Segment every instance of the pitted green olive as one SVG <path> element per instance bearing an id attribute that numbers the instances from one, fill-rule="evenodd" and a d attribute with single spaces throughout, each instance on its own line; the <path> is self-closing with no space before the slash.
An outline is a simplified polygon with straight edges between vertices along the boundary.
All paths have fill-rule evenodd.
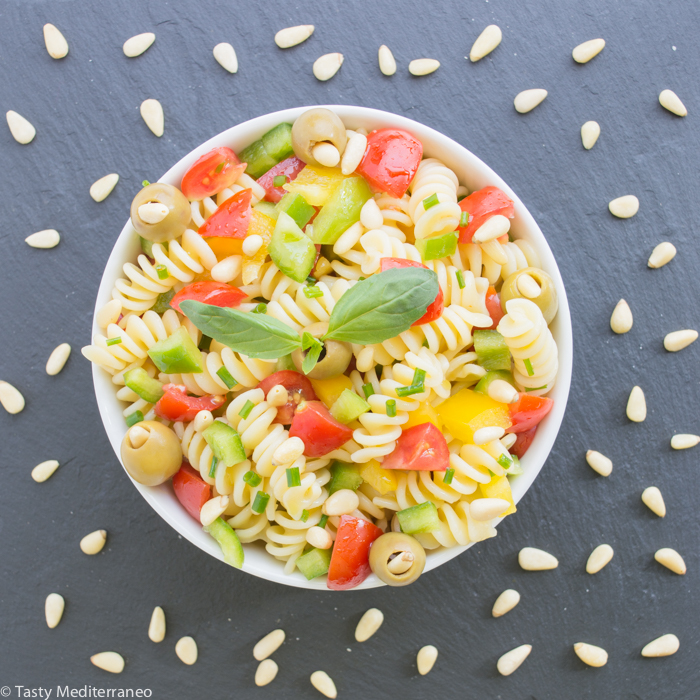
<path id="1" fill-rule="evenodd" d="M 319 361 L 313 369 L 307 376 L 312 379 L 327 379 L 344 373 L 348 366 L 352 357 L 352 353 L 351 346 L 347 343 L 332 340 L 324 341 L 324 346 Z M 299 348 L 292 353 L 292 359 L 298 371 L 302 373 L 302 365 L 306 352 Z"/>
<path id="2" fill-rule="evenodd" d="M 552 278 L 540 268 L 529 267 L 518 271 L 509 276 L 503 283 L 500 293 L 501 308 L 506 312 L 506 301 L 515 298 L 527 298 L 534 302 L 541 310 L 547 324 L 551 323 L 558 311 L 558 297 Z"/>
<path id="3" fill-rule="evenodd" d="M 423 546 L 413 537 L 403 533 L 391 532 L 383 535 L 373 542 L 370 551 L 369 561 L 372 571 L 385 583 L 391 586 L 405 586 L 417 580 L 423 571 L 426 561 L 426 555 Z"/>
<path id="4" fill-rule="evenodd" d="M 174 475 L 180 468 L 183 459 L 180 442 L 173 430 L 156 421 L 143 421 L 136 424 L 129 429 L 123 439 L 121 447 L 121 456 L 123 464 L 131 477 L 139 483 L 150 486 L 154 486 L 162 483 Z"/>
<path id="5" fill-rule="evenodd" d="M 175 239 L 183 234 L 191 218 L 191 210 L 189 202 L 179 189 L 164 183 L 153 183 L 141 189 L 133 199 L 130 212 L 132 224 L 139 235 L 152 242 L 163 242 Z"/>
<path id="6" fill-rule="evenodd" d="M 324 142 L 330 143 L 337 149 L 339 154 L 342 155 L 347 141 L 346 130 L 342 120 L 333 111 L 323 108 L 314 108 L 302 113 L 295 121 L 292 128 L 292 144 L 296 156 L 305 163 L 313 165 L 319 165 L 312 152 L 315 145 Z"/>

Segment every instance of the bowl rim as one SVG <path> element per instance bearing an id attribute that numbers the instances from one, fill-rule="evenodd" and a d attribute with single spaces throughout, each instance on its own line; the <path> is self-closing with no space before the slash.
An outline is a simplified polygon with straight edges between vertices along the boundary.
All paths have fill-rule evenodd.
<path id="1" fill-rule="evenodd" d="M 293 120 L 308 108 L 323 107 L 334 110 L 349 127 L 379 128 L 391 126 L 408 130 L 422 142 L 428 154 L 440 149 L 439 158 L 452 169 L 467 173 L 459 179 L 471 189 L 470 178 L 479 188 L 488 184 L 498 186 L 513 200 L 515 211 L 512 227 L 517 236 L 533 243 L 543 267 L 553 279 L 559 298 L 558 313 L 551 326 L 559 351 L 559 367 L 556 384 L 548 395 L 555 400 L 552 409 L 543 421 L 523 463 L 524 473 L 510 480 L 515 504 L 520 501 L 541 471 L 557 437 L 564 415 L 570 388 L 573 362 L 573 338 L 570 311 L 562 278 L 549 244 L 532 215 L 509 185 L 483 161 L 463 146 L 439 131 L 406 117 L 382 110 L 352 105 L 311 105 L 285 109 L 259 116 L 233 126 L 214 136 L 187 153 L 158 180 L 178 186 L 185 171 L 197 158 L 215 147 L 228 146 L 239 151 L 278 123 Z M 218 545 L 182 507 L 175 497 L 169 482 L 155 488 L 139 484 L 124 470 L 149 505 L 176 531 L 205 552 L 223 561 L 223 556 Z M 93 382 L 98 408 L 107 436 L 121 464 L 120 445 L 127 428 L 122 416 L 123 406 L 119 401 L 111 377 L 98 366 L 92 365 Z M 97 311 L 110 299 L 115 280 L 122 276 L 122 265 L 135 259 L 138 243 L 128 218 L 113 246 L 100 282 L 93 315 L 92 335 L 103 333 L 96 323 Z M 275 559 L 262 548 L 248 544 L 242 570 L 269 581 L 306 589 L 327 590 L 325 577 L 308 581 L 298 570 L 291 574 L 283 573 L 284 563 Z M 476 543 L 428 551 L 425 572 L 431 571 L 462 553 Z M 372 573 L 364 582 L 352 590 L 362 590 L 385 585 Z"/>

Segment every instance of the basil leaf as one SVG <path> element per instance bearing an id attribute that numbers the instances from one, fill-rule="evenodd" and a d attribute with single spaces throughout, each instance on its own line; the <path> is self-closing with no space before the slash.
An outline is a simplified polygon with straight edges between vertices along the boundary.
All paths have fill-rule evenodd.
<path id="1" fill-rule="evenodd" d="M 436 274 L 429 269 L 408 267 L 389 269 L 359 282 L 343 294 L 331 313 L 328 332 L 323 338 L 367 345 L 382 342 L 409 329 L 412 323 L 421 318 L 438 294 L 439 288 Z"/>
<path id="2" fill-rule="evenodd" d="M 307 375 L 313 370 L 317 363 L 322 350 L 323 350 L 323 344 L 314 338 L 315 341 L 306 354 L 302 362 L 302 370 L 305 375 Z"/>
<path id="3" fill-rule="evenodd" d="M 242 353 L 249 357 L 263 359 L 275 359 L 289 354 L 301 346 L 301 341 L 297 333 L 279 320 L 260 313 L 246 313 L 235 309 L 218 307 L 191 300 L 181 302 L 180 307 L 185 315 L 206 335 L 238 352 Z"/>

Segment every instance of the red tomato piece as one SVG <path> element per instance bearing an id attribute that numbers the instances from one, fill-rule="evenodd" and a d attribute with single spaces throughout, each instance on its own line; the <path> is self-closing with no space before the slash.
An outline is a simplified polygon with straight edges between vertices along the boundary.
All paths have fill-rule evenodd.
<path id="1" fill-rule="evenodd" d="M 460 243 L 467 243 L 471 242 L 473 234 L 490 218 L 495 215 L 500 215 L 510 218 L 514 218 L 514 204 L 503 191 L 494 186 L 488 186 L 471 194 L 463 199 L 459 203 L 461 210 L 468 213 L 469 217 L 467 226 L 458 228 Z"/>
<path id="2" fill-rule="evenodd" d="M 489 286 L 486 294 L 485 301 L 486 308 L 493 322 L 489 329 L 495 329 L 502 318 L 505 314 L 500 303 L 500 296 L 496 291 L 494 287 Z"/>
<path id="3" fill-rule="evenodd" d="M 327 580 L 327 587 L 332 590 L 345 590 L 355 587 L 367 578 L 371 571 L 369 563 L 369 553 L 371 545 L 377 538 L 383 534 L 382 530 L 367 520 L 348 515 L 342 515 L 332 553 Z"/>
<path id="4" fill-rule="evenodd" d="M 206 410 L 212 411 L 220 407 L 225 402 L 225 395 L 217 396 L 209 395 L 201 397 L 188 396 L 186 387 L 181 385 L 167 384 L 162 387 L 165 393 L 155 405 L 155 413 L 160 417 L 170 421 L 190 421 L 194 419 L 199 411 Z"/>
<path id="5" fill-rule="evenodd" d="M 201 157 L 188 169 L 182 179 L 181 190 L 186 197 L 191 200 L 200 200 L 214 195 L 222 191 L 234 183 L 245 170 L 247 164 L 240 162 L 234 151 L 226 147 L 219 147 L 214 149 Z"/>
<path id="6" fill-rule="evenodd" d="M 238 192 L 221 204 L 217 209 L 204 223 L 199 229 L 199 234 L 204 237 L 223 237 L 241 239 L 245 238 L 248 230 L 251 214 L 251 207 L 252 189 L 245 189 Z"/>
<path id="7" fill-rule="evenodd" d="M 238 288 L 228 284 L 211 281 L 200 281 L 188 285 L 182 289 L 175 295 L 171 301 L 170 306 L 178 312 L 183 313 L 180 308 L 180 304 L 186 300 L 193 300 L 220 307 L 230 308 L 239 306 L 241 302 L 247 295 Z"/>
<path id="8" fill-rule="evenodd" d="M 298 436 L 304 443 L 305 447 L 304 455 L 311 458 L 320 457 L 340 447 L 352 438 L 353 430 L 336 420 L 322 402 L 316 400 L 302 403 L 296 408 L 289 433 L 290 437 Z"/>
<path id="9" fill-rule="evenodd" d="M 278 408 L 275 422 L 287 425 L 291 424 L 298 405 L 303 401 L 314 401 L 318 400 L 311 383 L 307 377 L 301 373 L 291 370 L 281 370 L 267 377 L 258 384 L 258 388 L 263 389 L 265 396 L 275 385 L 283 385 L 288 391 L 288 400 L 286 404 Z"/>
<path id="10" fill-rule="evenodd" d="M 439 288 L 438 294 L 436 296 L 434 301 L 427 307 L 426 312 L 423 316 L 412 324 L 412 327 L 435 321 L 441 316 L 444 309 L 444 297 L 442 289 Z M 428 268 L 422 263 L 400 258 L 382 258 L 380 272 L 394 268 L 417 267 Z"/>
<path id="11" fill-rule="evenodd" d="M 509 452 L 519 458 L 522 458 L 529 448 L 534 438 L 538 428 L 536 424 L 535 426 L 525 431 L 517 433 L 516 441 L 510 449 Z"/>
<path id="12" fill-rule="evenodd" d="M 415 175 L 422 157 L 423 149 L 421 142 L 408 132 L 398 129 L 386 128 L 373 131 L 367 136 L 367 146 L 362 160 L 356 170 L 376 189 L 388 193 L 397 198 L 403 197 Z"/>
<path id="13" fill-rule="evenodd" d="M 533 396 L 526 393 L 520 393 L 520 397 L 518 401 L 509 405 L 509 412 L 512 425 L 505 431 L 509 433 L 519 433 L 524 432 L 537 425 L 549 412 L 553 405 L 552 399 L 544 397 Z"/>
<path id="14" fill-rule="evenodd" d="M 201 479 L 201 476 L 186 462 L 183 463 L 179 471 L 173 476 L 172 481 L 174 491 L 177 498 L 190 515 L 199 522 L 201 508 L 211 497 L 211 487 Z"/>
<path id="15" fill-rule="evenodd" d="M 306 164 L 298 158 L 293 156 L 277 164 L 258 179 L 257 181 L 266 191 L 265 199 L 272 202 L 278 202 L 287 192 L 280 186 L 274 186 L 274 178 L 283 175 L 287 178 L 286 183 L 293 181 Z"/>
<path id="16" fill-rule="evenodd" d="M 432 423 L 427 422 L 412 427 L 404 431 L 398 439 L 394 450 L 384 460 L 381 466 L 386 469 L 414 470 L 425 471 L 445 471 L 449 466 L 449 452 L 446 441 L 441 431 Z"/>

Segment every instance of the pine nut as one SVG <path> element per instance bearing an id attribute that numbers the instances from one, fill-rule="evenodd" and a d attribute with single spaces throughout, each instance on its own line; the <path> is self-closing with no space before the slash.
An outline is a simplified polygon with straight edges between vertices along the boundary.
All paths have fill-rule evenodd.
<path id="1" fill-rule="evenodd" d="M 608 653 L 600 647 L 585 643 L 580 642 L 573 645 L 574 650 L 576 654 L 582 662 L 589 666 L 598 668 L 606 665 L 608 660 Z"/>
<path id="2" fill-rule="evenodd" d="M 367 144 L 367 136 L 355 132 L 348 140 L 341 159 L 341 170 L 344 175 L 350 175 L 357 169 L 364 156 Z"/>
<path id="3" fill-rule="evenodd" d="M 169 212 L 168 206 L 159 202 L 148 202 L 139 206 L 138 211 L 139 218 L 146 223 L 151 224 L 155 224 L 159 223 L 165 219 Z"/>
<path id="4" fill-rule="evenodd" d="M 648 262 L 648 267 L 655 269 L 664 266 L 674 258 L 677 252 L 675 246 L 669 242 L 662 242 L 655 247 L 650 256 Z"/>
<path id="5" fill-rule="evenodd" d="M 127 433 L 129 442 L 134 449 L 138 449 L 146 443 L 150 435 L 149 431 L 143 428 L 137 424 L 128 430 Z"/>
<path id="6" fill-rule="evenodd" d="M 646 419 L 647 411 L 645 396 L 642 389 L 638 386 L 634 386 L 629 397 L 626 410 L 627 417 L 634 422 L 642 422 Z"/>
<path id="7" fill-rule="evenodd" d="M 502 41 L 502 30 L 496 25 L 488 25 L 481 33 L 472 46 L 469 57 L 472 62 L 478 61 L 493 51 Z"/>
<path id="8" fill-rule="evenodd" d="M 123 51 L 126 56 L 131 58 L 136 57 L 144 53 L 153 43 L 156 37 L 154 33 L 150 32 L 146 32 L 134 36 L 126 40 L 123 46 Z"/>
<path id="9" fill-rule="evenodd" d="M 148 631 L 148 636 L 151 641 L 155 643 L 159 643 L 163 641 L 166 631 L 166 620 L 164 611 L 160 606 L 156 606 L 153 611 L 150 621 Z"/>
<path id="10" fill-rule="evenodd" d="M 36 134 L 36 129 L 26 118 L 13 110 L 9 110 L 6 114 L 7 123 L 13 138 L 19 143 L 25 145 L 31 142 L 34 138 Z"/>
<path id="11" fill-rule="evenodd" d="M 322 512 L 329 516 L 338 516 L 351 513 L 359 507 L 359 498 L 355 492 L 349 489 L 340 489 L 331 495 L 323 504 Z"/>
<path id="12" fill-rule="evenodd" d="M 532 278 L 529 274 L 525 273 L 517 277 L 517 285 L 518 289 L 523 296 L 529 299 L 534 299 L 540 296 L 541 292 L 541 288 L 534 278 Z"/>
<path id="13" fill-rule="evenodd" d="M 275 385 L 269 391 L 266 399 L 269 406 L 278 407 L 285 405 L 289 398 L 287 389 L 282 385 Z"/>
<path id="14" fill-rule="evenodd" d="M 310 679 L 312 686 L 322 694 L 327 697 L 333 699 L 337 698 L 337 691 L 334 683 L 325 671 L 317 671 L 311 674 Z"/>
<path id="15" fill-rule="evenodd" d="M 256 644 L 253 650 L 253 656 L 258 661 L 262 661 L 270 656 L 281 646 L 285 639 L 285 632 L 281 629 L 276 629 L 269 633 Z"/>
<path id="16" fill-rule="evenodd" d="M 214 418 L 212 412 L 207 410 L 202 410 L 197 413 L 193 422 L 194 424 L 194 428 L 196 432 L 202 432 L 214 422 Z"/>
<path id="17" fill-rule="evenodd" d="M 60 241 L 60 235 L 56 230 L 50 229 L 37 232 L 25 238 L 25 241 L 30 247 L 44 249 L 49 249 L 55 247 Z"/>
<path id="18" fill-rule="evenodd" d="M 32 478 L 36 483 L 41 483 L 49 479 L 59 466 L 59 462 L 55 460 L 47 460 L 34 467 L 31 473 Z"/>
<path id="19" fill-rule="evenodd" d="M 619 218 L 630 218 L 638 212 L 639 206 L 639 201 L 637 197 L 633 195 L 625 195 L 609 202 L 609 211 L 615 216 Z"/>
<path id="20" fill-rule="evenodd" d="M 488 394 L 490 398 L 498 402 L 508 404 L 513 403 L 519 400 L 519 394 L 515 388 L 509 383 L 500 379 L 498 379 L 491 382 L 488 387 Z"/>
<path id="21" fill-rule="evenodd" d="M 663 107 L 677 116 L 684 117 L 688 114 L 687 109 L 678 96 L 673 91 L 666 89 L 659 94 L 659 102 Z"/>
<path id="22" fill-rule="evenodd" d="M 62 34 L 53 24 L 48 23 L 43 26 L 44 39 L 47 51 L 52 58 L 56 59 L 60 59 L 66 56 L 69 50 L 68 44 L 65 38 Z"/>
<path id="23" fill-rule="evenodd" d="M 100 552 L 103 548 L 106 542 L 106 538 L 107 534 L 105 530 L 97 530 L 83 537 L 80 542 L 80 548 L 86 555 L 94 555 Z"/>
<path id="24" fill-rule="evenodd" d="M 658 516 L 662 518 L 666 516 L 666 506 L 662 495 L 660 491 L 657 487 L 652 486 L 646 488 L 643 492 L 641 498 L 643 503 L 653 512 Z"/>
<path id="25" fill-rule="evenodd" d="M 320 142 L 312 150 L 312 156 L 318 163 L 326 167 L 336 167 L 340 161 L 340 154 L 337 148 L 332 143 Z"/>
<path id="26" fill-rule="evenodd" d="M 140 106 L 140 113 L 144 121 L 153 134 L 160 137 L 164 134 L 164 115 L 161 103 L 155 99 L 145 99 Z"/>
<path id="27" fill-rule="evenodd" d="M 107 651 L 109 652 L 101 652 L 90 657 L 90 661 L 97 667 L 108 672 L 116 674 L 120 673 L 123 671 L 125 663 L 123 658 L 119 653 Z"/>
<path id="28" fill-rule="evenodd" d="M 90 195 L 95 202 L 101 202 L 108 197 L 120 179 L 118 173 L 112 173 L 101 178 L 92 184 L 89 191 Z"/>
<path id="29" fill-rule="evenodd" d="M 331 536 L 325 529 L 318 526 L 313 526 L 306 531 L 306 541 L 313 547 L 320 549 L 329 549 L 332 545 L 333 541 Z"/>
<path id="30" fill-rule="evenodd" d="M 301 43 L 308 39 L 314 33 L 314 25 L 297 25 L 299 26 L 289 27 L 278 31 L 275 36 L 275 42 L 279 48 L 283 49 L 292 47 Z"/>
<path id="31" fill-rule="evenodd" d="M 243 254 L 249 257 L 253 257 L 260 249 L 264 242 L 261 236 L 257 234 L 252 234 L 244 239 L 242 246 L 242 250 Z"/>
<path id="32" fill-rule="evenodd" d="M 417 655 L 417 668 L 420 675 L 425 675 L 431 671 L 437 659 L 438 651 L 436 647 L 432 645 L 426 645 L 420 649 Z"/>
<path id="33" fill-rule="evenodd" d="M 326 81 L 333 77 L 338 71 L 342 65 L 344 58 L 343 54 L 339 53 L 329 53 L 318 58 L 313 65 L 313 73 L 316 78 L 321 81 Z"/>
<path id="34" fill-rule="evenodd" d="M 515 648 L 500 657 L 497 663 L 497 670 L 501 675 L 506 676 L 510 675 L 519 668 L 532 651 L 532 645 L 525 644 Z"/>
<path id="35" fill-rule="evenodd" d="M 514 106 L 517 112 L 522 113 L 526 113 L 532 110 L 536 107 L 546 98 L 548 94 L 547 90 L 541 89 L 529 89 L 519 93 L 514 100 Z"/>
<path id="36" fill-rule="evenodd" d="M 610 320 L 610 328 L 617 334 L 623 334 L 629 332 L 633 325 L 633 316 L 630 308 L 627 302 L 622 298 L 615 307 Z"/>
<path id="37" fill-rule="evenodd" d="M 46 364 L 46 371 L 49 376 L 54 376 L 61 372 L 65 365 L 71 353 L 71 346 L 67 343 L 62 343 L 53 350 Z"/>
<path id="38" fill-rule="evenodd" d="M 663 657 L 673 655 L 678 651 L 680 644 L 678 637 L 673 634 L 666 634 L 648 643 L 642 650 L 641 654 L 645 657 Z"/>
<path id="39" fill-rule="evenodd" d="M 601 131 L 599 124 L 595 121 L 586 121 L 581 128 L 581 135 L 582 143 L 585 149 L 589 150 L 594 146 L 598 139 Z"/>
<path id="40" fill-rule="evenodd" d="M 255 682 L 256 686 L 261 687 L 269 684 L 274 680 L 278 672 L 279 668 L 275 661 L 271 659 L 264 659 L 259 665 L 255 674 Z"/>
<path id="41" fill-rule="evenodd" d="M 121 313 L 122 307 L 120 301 L 112 299 L 98 310 L 96 316 L 96 320 L 99 327 L 105 329 L 107 328 L 109 324 L 116 323 Z"/>
<path id="42" fill-rule="evenodd" d="M 696 446 L 700 441 L 700 436 L 689 434 L 679 434 L 673 436 L 671 440 L 671 447 L 676 450 L 686 449 Z"/>
<path id="43" fill-rule="evenodd" d="M 678 352 L 694 342 L 698 337 L 698 332 L 694 330 L 686 329 L 667 334 L 664 339 L 664 346 L 667 351 L 672 352 Z"/>
<path id="44" fill-rule="evenodd" d="M 292 437 L 288 438 L 276 448 L 273 454 L 273 462 L 277 464 L 287 464 L 293 462 L 297 459 L 302 456 L 305 448 L 303 441 L 298 437 Z"/>
<path id="45" fill-rule="evenodd" d="M 592 469 L 601 475 L 607 477 L 612 472 L 613 464 L 610 459 L 599 452 L 592 450 L 588 450 L 586 454 L 586 461 Z"/>
<path id="46" fill-rule="evenodd" d="M 423 76 L 435 72 L 440 67 L 440 63 L 437 59 L 424 58 L 412 60 L 409 64 L 409 72 L 415 76 Z"/>
<path id="47" fill-rule="evenodd" d="M 681 555 L 676 551 L 670 548 L 662 548 L 657 551 L 654 557 L 656 561 L 673 572 L 679 575 L 684 575 L 686 572 L 686 565 Z"/>
<path id="48" fill-rule="evenodd" d="M 500 215 L 494 215 L 478 228 L 471 240 L 476 243 L 485 243 L 508 233 L 510 229 L 510 221 L 507 217 Z"/>
<path id="49" fill-rule="evenodd" d="M 605 41 L 601 38 L 590 40 L 575 47 L 572 52 L 572 56 L 575 61 L 582 64 L 588 62 L 602 51 L 605 46 Z"/>
<path id="50" fill-rule="evenodd" d="M 392 51 L 385 45 L 381 45 L 378 51 L 378 59 L 380 70 L 385 76 L 391 76 L 395 74 L 397 69 L 396 63 Z"/>
<path id="51" fill-rule="evenodd" d="M 519 592 L 513 589 L 507 589 L 499 595 L 494 604 L 492 610 L 492 616 L 495 618 L 501 617 L 517 606 L 520 601 L 520 596 Z"/>
<path id="52" fill-rule="evenodd" d="M 504 436 L 505 431 L 502 427 L 493 426 L 481 428 L 475 431 L 473 437 L 473 441 L 475 445 L 480 445 L 487 444 Z"/>
<path id="53" fill-rule="evenodd" d="M 557 568 L 559 563 L 556 557 L 545 551 L 536 548 L 526 547 L 520 550 L 518 560 L 522 569 L 530 571 L 550 570 Z"/>
<path id="54" fill-rule="evenodd" d="M 51 629 L 55 628 L 60 623 L 65 607 L 65 602 L 63 597 L 60 594 L 52 593 L 47 596 L 45 603 L 45 615 L 47 626 Z"/>
<path id="55" fill-rule="evenodd" d="M 233 74 L 237 73 L 238 69 L 238 59 L 234 47 L 229 43 L 223 42 L 216 45 L 213 50 L 213 55 L 215 59 L 224 69 Z"/>
<path id="56" fill-rule="evenodd" d="M 228 495 L 221 495 L 210 499 L 203 505 L 200 511 L 200 521 L 203 526 L 207 527 L 223 514 L 228 507 L 230 499 Z"/>
<path id="57" fill-rule="evenodd" d="M 613 548 L 607 544 L 602 544 L 595 548 L 589 557 L 586 566 L 586 570 L 588 574 L 596 574 L 601 570 L 612 560 L 614 553 Z"/>
<path id="58" fill-rule="evenodd" d="M 242 265 L 242 257 L 239 255 L 232 255 L 223 259 L 214 266 L 211 270 L 211 276 L 214 281 L 226 283 L 233 281 L 240 273 Z"/>
<path id="59" fill-rule="evenodd" d="M 25 406 L 25 401 L 23 395 L 14 386 L 7 382 L 0 380 L 0 402 L 5 410 L 11 414 L 16 414 L 22 411 Z"/>
<path id="60" fill-rule="evenodd" d="M 510 448 L 514 445 L 517 440 L 517 435 L 514 433 L 508 433 L 501 439 L 501 443 L 506 450 L 510 450 Z"/>
<path id="61" fill-rule="evenodd" d="M 387 569 L 392 573 L 396 575 L 401 575 L 410 569 L 415 560 L 413 553 L 406 551 L 402 551 L 387 563 Z"/>
<path id="62" fill-rule="evenodd" d="M 186 636 L 179 639 L 175 646 L 175 652 L 179 659 L 186 665 L 193 665 L 196 663 L 198 656 L 198 649 L 195 640 L 190 636 Z"/>
<path id="63" fill-rule="evenodd" d="M 377 632 L 384 620 L 384 615 L 378 608 L 371 608 L 364 613 L 357 626 L 355 632 L 355 638 L 357 642 L 365 642 Z"/>
<path id="64" fill-rule="evenodd" d="M 482 522 L 491 520 L 500 515 L 509 508 L 510 502 L 500 498 L 479 498 L 471 502 L 469 506 L 469 513 L 474 520 Z"/>

